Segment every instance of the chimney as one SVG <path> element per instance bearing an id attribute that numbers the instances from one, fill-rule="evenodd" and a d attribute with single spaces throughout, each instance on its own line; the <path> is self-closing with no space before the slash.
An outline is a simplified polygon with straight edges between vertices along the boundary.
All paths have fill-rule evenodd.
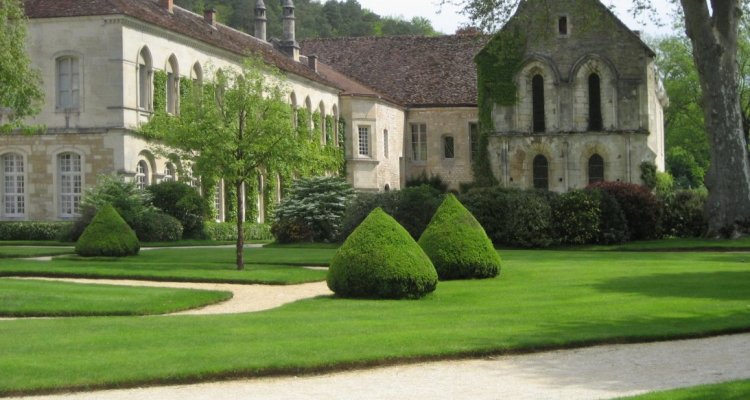
<path id="1" fill-rule="evenodd" d="M 294 11 L 295 7 L 292 0 L 282 0 L 282 11 L 283 33 L 283 38 L 280 47 L 282 51 L 295 61 L 299 62 L 299 45 L 296 41 L 295 24 L 295 16 Z"/>
<path id="2" fill-rule="evenodd" d="M 316 55 L 309 55 L 308 58 L 308 65 L 310 69 L 317 73 L 318 71 L 318 60 Z"/>
<path id="3" fill-rule="evenodd" d="M 266 34 L 267 26 L 266 7 L 263 0 L 257 0 L 255 8 L 255 37 L 266 42 L 267 38 Z"/>
<path id="4" fill-rule="evenodd" d="M 207 8 L 204 12 L 204 21 L 209 24 L 213 26 L 215 26 L 217 21 L 217 10 L 214 8 Z"/>
<path id="5" fill-rule="evenodd" d="M 160 2 L 160 6 L 165 9 L 170 13 L 173 13 L 174 0 L 159 0 Z"/>

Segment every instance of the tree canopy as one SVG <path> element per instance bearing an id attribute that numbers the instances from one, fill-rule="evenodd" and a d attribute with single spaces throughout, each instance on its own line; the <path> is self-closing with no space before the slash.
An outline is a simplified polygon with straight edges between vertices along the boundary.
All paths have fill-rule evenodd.
<path id="1" fill-rule="evenodd" d="M 30 60 L 25 48 L 26 26 L 26 19 L 22 6 L 21 0 L 0 0 L 0 54 L 3 54 L 0 58 L 0 129 L 6 131 L 21 127 L 24 118 L 37 114 L 40 109 L 43 94 L 40 88 L 41 84 L 39 73 L 31 68 Z"/>
<path id="2" fill-rule="evenodd" d="M 394 17 L 382 17 L 367 9 L 362 8 L 357 0 L 328 0 L 323 3 L 316 0 L 295 0 L 296 36 L 298 40 L 312 38 L 366 36 L 427 35 L 437 35 L 429 20 L 421 17 L 415 17 L 410 20 Z M 184 8 L 200 13 L 207 7 L 215 7 L 222 22 L 234 28 L 250 33 L 254 32 L 254 9 L 256 0 L 176 0 L 176 4 Z M 266 1 L 268 24 L 268 37 L 282 37 L 281 8 L 279 1 Z"/>

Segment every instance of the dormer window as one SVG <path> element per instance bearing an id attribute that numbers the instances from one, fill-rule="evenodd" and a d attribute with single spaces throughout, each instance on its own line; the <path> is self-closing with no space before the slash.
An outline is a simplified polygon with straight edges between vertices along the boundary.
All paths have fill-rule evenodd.
<path id="1" fill-rule="evenodd" d="M 560 36 L 567 36 L 569 32 L 568 21 L 568 17 L 566 16 L 560 16 L 558 19 L 558 32 Z"/>

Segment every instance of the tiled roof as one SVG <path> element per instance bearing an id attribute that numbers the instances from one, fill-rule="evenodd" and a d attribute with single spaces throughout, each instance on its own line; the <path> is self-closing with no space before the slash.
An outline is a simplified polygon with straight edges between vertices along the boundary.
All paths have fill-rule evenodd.
<path id="1" fill-rule="evenodd" d="M 283 71 L 338 88 L 339 87 L 325 79 L 303 64 L 298 63 L 276 50 L 269 44 L 244 33 L 217 23 L 214 27 L 204 21 L 203 17 L 174 5 L 172 14 L 158 4 L 158 0 L 24 0 L 26 13 L 29 18 L 50 18 L 111 15 L 125 15 L 152 24 L 242 56 L 253 54 L 260 56 L 268 63 L 277 67 Z"/>
<path id="2" fill-rule="evenodd" d="M 399 103 L 408 106 L 472 106 L 477 104 L 476 66 L 473 61 L 474 57 L 485 45 L 489 37 L 481 35 L 446 35 L 448 36 L 426 37 L 410 36 L 319 39 L 306 40 L 300 43 L 302 52 L 309 55 L 317 55 L 321 61 L 382 93 L 387 93 Z"/>

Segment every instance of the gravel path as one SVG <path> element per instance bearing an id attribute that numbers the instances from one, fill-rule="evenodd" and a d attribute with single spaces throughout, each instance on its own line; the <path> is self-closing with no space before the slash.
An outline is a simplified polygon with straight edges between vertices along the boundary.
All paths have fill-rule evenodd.
<path id="1" fill-rule="evenodd" d="M 129 280 L 85 279 L 53 278 L 16 278 L 23 279 L 45 280 L 78 283 L 129 286 L 135 286 L 229 291 L 233 293 L 233 297 L 229 300 L 202 308 L 184 311 L 167 315 L 193 315 L 226 314 L 256 312 L 276 308 L 288 303 L 303 299 L 332 294 L 325 282 L 317 282 L 305 284 L 284 286 L 200 283 L 178 282 L 164 282 Z M 11 318 L 3 318 L 2 320 L 8 320 Z"/>
<path id="2" fill-rule="evenodd" d="M 181 400 L 201 399 L 222 400 L 247 399 L 280 400 L 284 399 L 323 400 L 429 399 L 433 400 L 560 399 L 606 399 L 674 388 L 750 378 L 750 333 L 704 339 L 629 345 L 616 345 L 474 360 L 425 363 L 306 377 L 274 378 L 125 390 L 107 391 L 29 398 L 39 400 L 124 400 L 128 399 Z"/>

